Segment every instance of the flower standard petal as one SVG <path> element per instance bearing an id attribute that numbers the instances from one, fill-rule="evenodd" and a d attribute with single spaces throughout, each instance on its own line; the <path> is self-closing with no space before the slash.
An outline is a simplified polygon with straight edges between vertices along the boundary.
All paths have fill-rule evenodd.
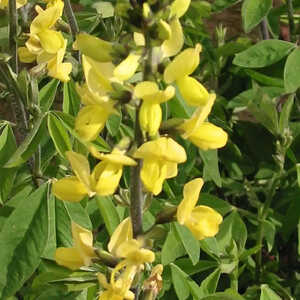
<path id="1" fill-rule="evenodd" d="M 109 252 L 113 254 L 114 255 L 116 255 L 116 251 L 120 245 L 124 242 L 132 239 L 133 238 L 133 234 L 132 227 L 131 219 L 128 217 L 121 222 L 115 230 L 112 235 L 109 242 L 108 247 Z"/>
<path id="2" fill-rule="evenodd" d="M 164 57 L 170 57 L 176 55 L 181 49 L 184 43 L 184 40 L 182 28 L 178 18 L 174 18 L 170 23 L 171 33 L 171 35 L 169 39 L 164 41 L 162 44 L 161 48 L 163 52 Z"/>
<path id="3" fill-rule="evenodd" d="M 90 181 L 90 170 L 89 163 L 86 157 L 81 154 L 72 151 L 68 151 L 67 150 L 66 155 L 70 163 L 74 173 L 75 173 L 78 179 L 84 184 L 86 188 L 90 191 L 91 184 Z"/>
<path id="4" fill-rule="evenodd" d="M 200 61 L 199 55 L 201 51 L 202 48 L 200 44 L 197 44 L 195 48 L 190 48 L 186 49 L 176 56 L 173 60 L 166 68 L 164 72 L 164 79 L 166 83 L 171 83 L 176 80 L 184 76 L 186 76 L 192 74 L 199 64 L 199 59 Z"/>
<path id="5" fill-rule="evenodd" d="M 197 178 L 185 184 L 183 193 L 184 197 L 177 209 L 177 219 L 180 224 L 184 225 L 186 221 L 190 216 L 198 200 L 201 189 L 203 185 L 203 181 L 201 178 Z"/>
<path id="6" fill-rule="evenodd" d="M 179 18 L 185 14 L 189 7 L 191 0 L 175 0 L 171 5 L 171 14 L 174 15 Z"/>
<path id="7" fill-rule="evenodd" d="M 114 70 L 114 76 L 121 81 L 125 81 L 131 78 L 135 73 L 139 65 L 139 60 L 140 62 L 141 55 L 133 53 L 130 53 L 127 58 L 122 61 Z"/>

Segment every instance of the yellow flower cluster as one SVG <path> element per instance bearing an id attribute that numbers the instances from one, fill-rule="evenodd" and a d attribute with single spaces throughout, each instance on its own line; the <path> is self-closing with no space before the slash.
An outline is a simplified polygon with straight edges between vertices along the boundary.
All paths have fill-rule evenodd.
<path id="1" fill-rule="evenodd" d="M 67 45 L 67 41 L 63 36 L 61 32 L 55 30 L 55 25 L 59 18 L 62 16 L 64 4 L 62 0 L 47 0 L 47 5 L 46 9 L 42 9 L 39 5 L 35 7 L 37 15 L 31 23 L 30 28 L 29 38 L 25 44 L 25 47 L 21 47 L 18 49 L 18 53 L 20 61 L 26 63 L 31 63 L 35 61 L 40 65 L 46 66 L 50 77 L 53 77 L 65 82 L 69 80 L 69 75 L 72 69 L 71 63 L 64 63 L 63 61 Z"/>

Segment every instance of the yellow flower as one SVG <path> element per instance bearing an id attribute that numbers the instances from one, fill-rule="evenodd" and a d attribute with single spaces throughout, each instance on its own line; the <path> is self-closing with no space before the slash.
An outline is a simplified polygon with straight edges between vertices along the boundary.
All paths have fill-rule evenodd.
<path id="1" fill-rule="evenodd" d="M 10 1 L 7 0 L 0 0 L 0 9 L 4 9 L 8 6 L 8 2 Z M 16 3 L 17 8 L 19 8 L 23 6 L 27 3 L 27 0 L 17 0 Z"/>
<path id="2" fill-rule="evenodd" d="M 57 181 L 53 182 L 52 187 L 52 191 L 57 198 L 61 200 L 73 202 L 78 202 L 82 200 L 87 194 L 91 196 L 94 194 L 92 189 L 89 163 L 86 157 L 82 155 L 72 151 L 67 151 L 66 155 L 76 176 L 66 177 Z"/>
<path id="3" fill-rule="evenodd" d="M 93 184 L 95 192 L 99 195 L 105 196 L 113 194 L 117 188 L 119 184 L 120 179 L 122 175 L 124 165 L 131 166 L 136 165 L 136 162 L 132 159 L 124 154 L 124 152 L 116 148 L 109 154 L 99 154 L 98 158 L 102 160 L 101 162 L 97 164 L 91 176 L 92 176 Z"/>
<path id="4" fill-rule="evenodd" d="M 118 64 L 114 70 L 114 76 L 121 81 L 125 81 L 131 78 L 135 73 L 139 65 L 139 60 L 140 62 L 141 55 L 133 53 L 131 53 L 126 57 L 128 58 L 124 59 L 119 65 Z"/>
<path id="5" fill-rule="evenodd" d="M 174 58 L 174 59 L 166 68 L 164 72 L 164 79 L 166 83 L 171 83 L 175 81 L 178 87 L 181 94 L 185 100 L 189 105 L 195 106 L 199 106 L 205 105 L 208 99 L 209 95 L 207 91 L 204 86 L 195 79 L 188 75 L 192 74 L 197 67 L 199 63 L 199 55 L 202 49 L 200 44 L 197 44 L 195 48 L 190 48 L 186 49 Z"/>
<path id="6" fill-rule="evenodd" d="M 111 56 L 112 48 L 112 44 L 99 38 L 93 36 L 85 33 L 79 33 L 76 37 L 76 41 L 73 46 L 74 50 L 78 50 L 83 54 L 91 58 L 96 61 L 101 62 L 111 62 L 112 58 Z"/>
<path id="7" fill-rule="evenodd" d="M 91 264 L 91 260 L 96 257 L 93 246 L 93 236 L 92 232 L 84 228 L 73 222 L 72 223 L 72 233 L 74 245 L 72 248 L 67 248 L 61 247 L 56 250 L 55 255 L 55 259 L 58 264 L 66 267 L 70 269 L 74 270 L 78 269 L 83 266 L 88 266 Z"/>
<path id="8" fill-rule="evenodd" d="M 156 195 L 161 192 L 163 183 L 165 179 L 175 177 L 177 174 L 177 164 L 186 161 L 186 154 L 184 148 L 180 145 L 176 143 L 173 139 L 166 137 L 162 137 L 158 139 L 153 141 L 147 142 L 140 146 L 135 153 L 133 157 L 143 159 L 143 166 L 141 172 L 141 178 L 144 185 L 146 189 Z"/>
<path id="9" fill-rule="evenodd" d="M 197 178 L 185 184 L 183 194 L 184 192 L 184 197 L 177 209 L 177 219 L 180 224 L 186 226 L 192 232 L 196 239 L 201 240 L 207 237 L 211 237 L 216 235 L 219 230 L 219 226 L 223 220 L 221 215 L 213 209 L 207 206 L 199 205 L 201 206 L 196 206 L 201 189 L 203 185 L 203 181 L 201 178 Z"/>
<path id="10" fill-rule="evenodd" d="M 136 85 L 135 90 L 134 88 L 134 93 L 137 98 L 144 99 L 140 109 L 139 114 L 139 119 L 140 125 L 143 131 L 148 132 L 150 136 L 155 136 L 160 126 L 162 118 L 162 112 L 160 104 L 167 101 L 173 97 L 175 93 L 175 88 L 169 85 L 164 91 L 160 91 L 156 83 L 149 81 L 145 81 Z"/>
<path id="11" fill-rule="evenodd" d="M 211 110 L 216 97 L 216 94 L 210 94 L 206 105 L 198 108 L 190 119 L 185 121 L 184 123 L 177 127 L 182 133 L 182 137 L 189 140 L 201 149 L 206 150 L 211 149 L 215 149 L 220 148 L 226 145 L 228 137 L 227 133 L 223 129 L 205 121 L 209 114 Z"/>

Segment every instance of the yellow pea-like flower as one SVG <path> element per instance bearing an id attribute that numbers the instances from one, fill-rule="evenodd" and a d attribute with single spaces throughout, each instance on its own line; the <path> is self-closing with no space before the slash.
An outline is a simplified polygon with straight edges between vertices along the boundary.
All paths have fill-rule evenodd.
<path id="1" fill-rule="evenodd" d="M 182 27 L 178 18 L 175 18 L 170 21 L 170 38 L 166 40 L 162 43 L 161 47 L 164 57 L 170 57 L 175 55 L 180 51 L 183 46 L 184 42 L 184 39 Z"/>
<path id="2" fill-rule="evenodd" d="M 175 87 L 169 86 L 163 91 L 159 90 L 158 85 L 154 82 L 149 81 L 145 81 L 136 85 L 134 92 L 135 97 L 139 98 L 143 100 L 139 113 L 139 119 L 140 125 L 143 131 L 147 132 L 151 136 L 155 136 L 157 133 L 161 123 L 162 117 L 162 112 L 160 104 L 167 101 L 173 97 L 175 93 Z"/>
<path id="3" fill-rule="evenodd" d="M 118 187 L 120 179 L 122 175 L 124 165 L 132 166 L 136 165 L 136 162 L 128 156 L 124 155 L 123 151 L 119 150 L 116 148 L 109 154 L 100 154 L 98 158 L 102 160 L 101 162 L 97 164 L 92 174 L 93 185 L 95 192 L 99 195 L 105 196 L 108 195 L 112 195 Z"/>
<path id="4" fill-rule="evenodd" d="M 196 239 L 201 240 L 207 237 L 211 237 L 216 235 L 219 230 L 219 226 L 222 222 L 223 219 L 221 215 L 213 209 L 207 206 L 199 205 L 201 206 L 196 206 L 201 189 L 203 185 L 203 181 L 201 178 L 197 178 L 185 184 L 183 193 L 184 197 L 177 209 L 177 219 L 180 224 L 186 226 L 192 233 Z"/>
<path id="5" fill-rule="evenodd" d="M 111 56 L 112 48 L 112 44 L 99 38 L 93 36 L 85 33 L 80 33 L 76 35 L 76 40 L 73 46 L 75 50 L 79 50 L 82 54 L 91 58 L 96 61 L 101 62 L 111 62 L 112 58 Z"/>
<path id="6" fill-rule="evenodd" d="M 138 46 L 145 46 L 145 38 L 143 34 L 138 32 L 134 32 L 133 36 L 135 44 Z"/>
<path id="7" fill-rule="evenodd" d="M 121 81 L 125 81 L 131 78 L 135 73 L 139 65 L 139 60 L 140 62 L 141 55 L 133 53 L 130 53 L 127 57 L 127 58 L 123 60 L 120 64 L 116 66 L 113 73 L 116 78 Z"/>
<path id="8" fill-rule="evenodd" d="M 74 222 L 72 222 L 72 234 L 74 246 L 71 248 L 59 247 L 61 248 L 56 249 L 55 256 L 55 260 L 58 264 L 66 267 L 72 270 L 76 270 L 83 266 L 90 266 L 92 259 L 96 257 L 96 255 L 93 246 L 93 236 L 92 232 L 82 227 Z"/>
<path id="9" fill-rule="evenodd" d="M 31 63 L 35 61 L 36 57 L 37 56 L 33 54 L 26 48 L 28 47 L 19 47 L 18 50 L 18 56 L 21 62 L 27 63 Z"/>
<path id="10" fill-rule="evenodd" d="M 177 164 L 186 161 L 186 154 L 184 148 L 180 145 L 176 143 L 173 139 L 166 137 L 161 137 L 159 139 L 145 143 L 138 148 L 134 155 L 135 158 L 143 159 L 143 166 L 141 172 L 141 178 L 144 185 L 146 189 L 156 195 L 160 193 L 162 189 L 162 185 L 165 179 L 175 177 L 177 174 Z"/>

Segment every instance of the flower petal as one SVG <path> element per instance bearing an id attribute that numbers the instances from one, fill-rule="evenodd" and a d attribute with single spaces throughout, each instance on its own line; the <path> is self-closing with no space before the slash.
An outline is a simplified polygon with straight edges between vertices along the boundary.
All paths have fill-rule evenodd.
<path id="1" fill-rule="evenodd" d="M 114 70 L 114 76 L 120 80 L 121 81 L 125 81 L 131 78 L 135 73 L 139 65 L 139 60 L 140 62 L 141 55 L 136 54 L 134 53 L 130 53 L 127 58 L 122 61 Z"/>
<path id="2" fill-rule="evenodd" d="M 86 157 L 81 154 L 72 151 L 68 151 L 65 153 L 70 163 L 74 173 L 75 173 L 77 177 L 86 187 L 89 191 L 91 186 L 90 181 L 90 170 L 89 163 Z"/>
<path id="3" fill-rule="evenodd" d="M 218 149 L 223 147 L 226 145 L 228 137 L 227 133 L 221 128 L 216 126 L 215 125 L 208 122 L 205 122 L 200 126 L 196 129 L 194 131 L 188 138 L 190 141 L 201 149 L 205 150 L 214 149 Z"/>
<path id="4" fill-rule="evenodd" d="M 109 116 L 109 112 L 105 110 L 102 106 L 98 105 L 88 105 L 80 110 L 76 118 L 75 123 L 75 128 L 81 138 L 85 141 L 92 141 L 96 139 L 104 127 L 107 120 Z"/>
<path id="5" fill-rule="evenodd" d="M 170 39 L 166 40 L 162 43 L 162 50 L 165 58 L 166 57 L 170 57 L 176 55 L 181 49 L 184 43 L 184 38 L 182 28 L 178 18 L 174 18 L 170 23 L 171 31 L 171 35 Z"/>
<path id="6" fill-rule="evenodd" d="M 202 106 L 206 104 L 209 98 L 209 94 L 204 86 L 199 82 L 195 79 L 189 76 L 183 76 L 176 81 L 177 84 L 180 92 L 182 96 L 187 103 L 192 106 Z"/>
<path id="7" fill-rule="evenodd" d="M 152 104 L 147 102 L 143 102 L 140 109 L 139 114 L 139 122 L 142 130 L 146 132 L 148 132 L 149 136 L 155 136 L 157 133 L 161 123 L 162 117 L 162 110 L 159 104 Z"/>
<path id="8" fill-rule="evenodd" d="M 185 14 L 189 7 L 191 0 L 175 0 L 171 5 L 171 15 L 175 15 L 178 19 L 179 18 Z"/>
<path id="9" fill-rule="evenodd" d="M 57 264 L 64 266 L 72 270 L 76 270 L 85 265 L 83 260 L 78 251 L 76 248 L 65 248 L 61 247 L 56 249 L 55 256 L 55 260 Z"/>
<path id="10" fill-rule="evenodd" d="M 66 201 L 74 202 L 78 202 L 82 200 L 88 193 L 88 191 L 84 184 L 83 184 L 74 176 L 69 176 L 71 177 L 66 177 L 57 181 L 52 182 L 52 191 L 53 193 L 58 199 Z"/>
<path id="11" fill-rule="evenodd" d="M 19 60 L 24 63 L 31 63 L 35 61 L 36 59 L 36 55 L 32 54 L 28 49 L 27 47 L 20 47 L 19 46 L 18 51 Z"/>
<path id="12" fill-rule="evenodd" d="M 114 255 L 116 255 L 116 251 L 119 246 L 124 242 L 132 239 L 133 238 L 133 234 L 132 227 L 131 219 L 128 217 L 121 222 L 115 230 L 112 235 L 109 242 L 108 247 L 109 252 L 113 254 Z"/>
<path id="13" fill-rule="evenodd" d="M 199 55 L 201 51 L 202 48 L 200 44 L 197 44 L 195 48 L 190 48 L 186 49 L 179 54 L 174 59 L 166 68 L 164 72 L 164 79 L 166 83 L 170 83 L 184 76 L 186 76 L 192 74 L 199 64 Z"/>
<path id="14" fill-rule="evenodd" d="M 60 48 L 63 48 L 64 44 L 64 39 L 61 33 L 53 30 L 45 29 L 44 30 L 39 32 L 37 35 L 38 36 L 42 47 L 46 52 L 51 53 L 57 53 Z"/>
<path id="15" fill-rule="evenodd" d="M 184 225 L 186 221 L 190 216 L 198 200 L 200 192 L 204 182 L 201 178 L 197 178 L 189 182 L 184 185 L 184 192 L 183 190 L 184 197 L 180 204 L 178 205 L 177 212 L 177 219 L 180 224 Z"/>

